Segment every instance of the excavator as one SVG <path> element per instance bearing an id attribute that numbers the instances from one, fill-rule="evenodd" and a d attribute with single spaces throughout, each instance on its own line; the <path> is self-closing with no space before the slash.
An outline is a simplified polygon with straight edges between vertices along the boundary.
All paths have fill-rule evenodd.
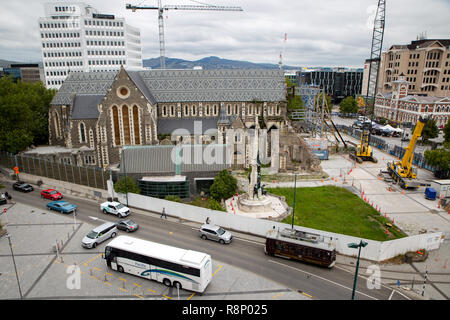
<path id="1" fill-rule="evenodd" d="M 423 184 L 417 180 L 417 171 L 412 166 L 413 157 L 414 153 L 415 145 L 417 141 L 420 137 L 423 129 L 429 119 L 420 117 L 412 136 L 409 144 L 402 159 L 397 161 L 388 162 L 387 167 L 388 172 L 392 179 L 397 183 L 404 189 L 412 188 L 416 188 Z"/>
<path id="2" fill-rule="evenodd" d="M 356 160 L 358 163 L 362 163 L 364 161 L 371 161 L 377 164 L 378 160 L 373 156 L 373 152 L 372 148 L 369 143 L 370 137 L 370 128 L 371 124 L 365 123 L 364 122 L 362 131 L 361 136 L 360 144 L 356 146 L 356 150 L 353 151 L 349 153 L 350 159 Z"/>

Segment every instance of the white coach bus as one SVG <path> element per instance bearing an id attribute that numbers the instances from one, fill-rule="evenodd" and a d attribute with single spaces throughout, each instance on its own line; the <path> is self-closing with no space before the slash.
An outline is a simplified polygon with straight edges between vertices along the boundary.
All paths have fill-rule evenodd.
<path id="1" fill-rule="evenodd" d="M 155 280 L 161 282 L 167 286 L 172 286 L 198 292 L 203 292 L 212 279 L 212 265 L 211 256 L 207 254 L 195 251 L 182 249 L 149 241 L 126 236 L 119 236 L 107 244 L 103 258 L 106 260 L 108 267 L 118 271 L 128 273 L 151 280 Z"/>

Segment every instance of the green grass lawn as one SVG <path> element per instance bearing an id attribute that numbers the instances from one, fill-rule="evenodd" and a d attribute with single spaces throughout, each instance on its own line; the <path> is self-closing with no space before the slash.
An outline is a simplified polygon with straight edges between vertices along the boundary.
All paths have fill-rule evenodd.
<path id="1" fill-rule="evenodd" d="M 296 198 L 294 222 L 295 225 L 337 233 L 374 240 L 383 241 L 406 237 L 407 235 L 394 226 L 388 228 L 389 234 L 385 234 L 386 223 L 392 223 L 357 196 L 346 189 L 333 186 L 323 186 L 325 187 L 303 188 L 297 188 L 296 193 Z M 270 188 L 266 190 L 273 194 L 284 196 L 288 205 L 292 207 L 294 195 L 294 188 Z M 282 220 L 283 223 L 292 224 L 292 215 Z"/>

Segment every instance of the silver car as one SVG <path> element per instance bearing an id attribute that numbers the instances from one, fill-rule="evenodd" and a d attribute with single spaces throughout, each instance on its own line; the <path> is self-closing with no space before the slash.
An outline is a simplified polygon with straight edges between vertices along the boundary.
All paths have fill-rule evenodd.
<path id="1" fill-rule="evenodd" d="M 107 222 L 95 228 L 85 236 L 82 240 L 82 246 L 85 248 L 94 248 L 99 244 L 104 241 L 110 238 L 114 238 L 117 234 L 117 229 L 116 224 L 111 222 Z"/>
<path id="2" fill-rule="evenodd" d="M 222 244 L 229 243 L 231 243 L 232 239 L 233 238 L 231 233 L 225 230 L 219 226 L 210 224 L 204 224 L 200 227 L 199 231 L 200 233 L 200 237 L 205 240 L 208 239 L 212 240 L 217 241 Z"/>

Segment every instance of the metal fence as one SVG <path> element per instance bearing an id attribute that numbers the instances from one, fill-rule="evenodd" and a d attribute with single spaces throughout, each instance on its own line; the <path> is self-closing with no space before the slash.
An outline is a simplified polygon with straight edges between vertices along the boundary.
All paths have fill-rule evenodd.
<path id="1" fill-rule="evenodd" d="M 76 184 L 84 185 L 90 187 L 107 190 L 107 180 L 109 180 L 111 175 L 110 171 L 106 171 L 101 168 L 85 166 L 78 166 L 51 161 L 36 157 L 21 155 L 15 155 L 4 152 L 0 152 L 0 166 L 5 168 L 12 169 L 17 166 L 19 169 L 19 178 L 20 176 L 20 172 L 49 178 Z"/>

